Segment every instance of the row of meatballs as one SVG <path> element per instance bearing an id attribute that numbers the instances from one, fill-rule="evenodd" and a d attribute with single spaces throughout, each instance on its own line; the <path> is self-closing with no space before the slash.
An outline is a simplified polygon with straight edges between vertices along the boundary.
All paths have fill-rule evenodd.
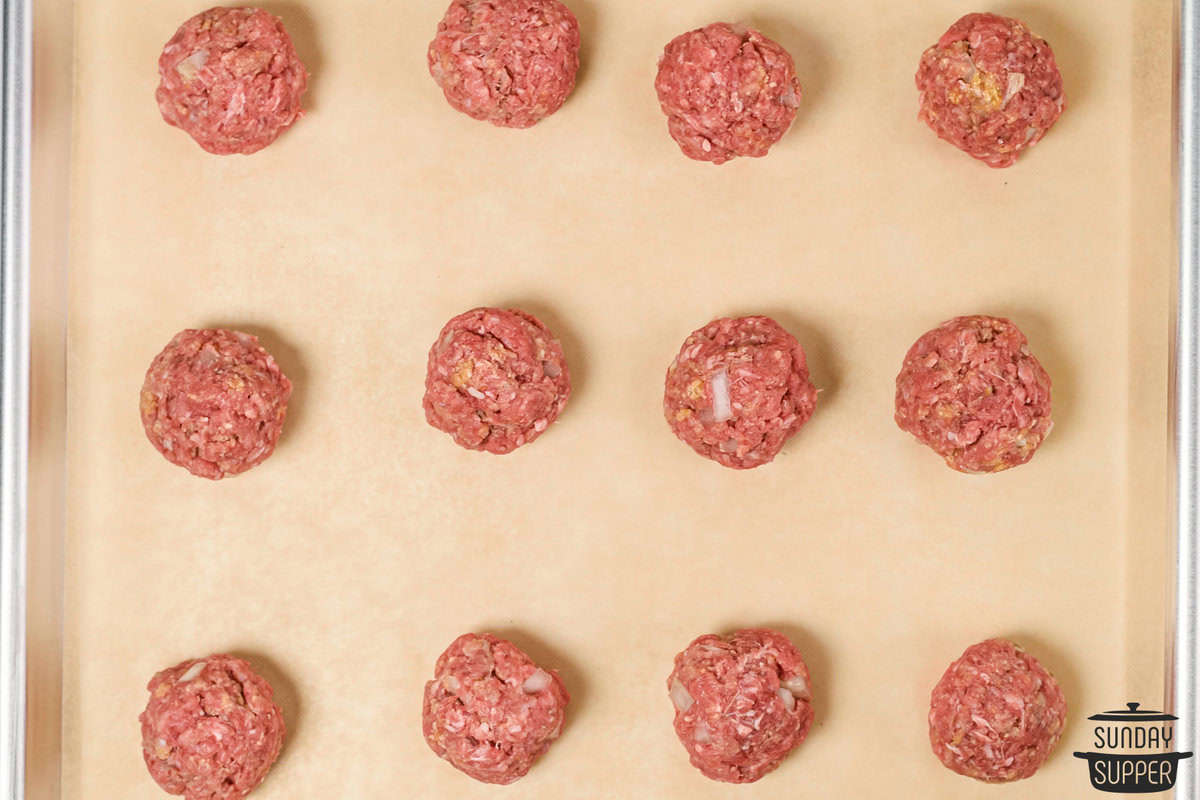
<path id="1" fill-rule="evenodd" d="M 308 76 L 280 19 L 258 8 L 218 8 L 200 13 L 184 23 L 166 45 L 159 60 L 158 105 L 165 121 L 188 132 L 206 151 L 219 154 L 252 153 L 268 145 L 299 118 Z M 1012 166 L 1020 152 L 1038 142 L 1060 116 L 1065 102 L 1061 77 L 1051 47 L 1016 19 L 976 12 L 960 19 L 921 57 L 916 77 L 920 116 L 939 136 L 992 167 Z M 558 0 L 452 0 L 428 49 L 428 69 L 452 107 L 474 118 L 510 128 L 528 128 L 558 110 L 574 88 L 579 63 L 580 33 L 577 18 Z M 779 43 L 748 27 L 719 22 L 679 35 L 665 46 L 654 84 L 671 135 L 687 157 L 719 164 L 740 156 L 762 157 L 784 136 L 796 117 L 802 94 L 791 55 Z"/>
<path id="2" fill-rule="evenodd" d="M 936 452 L 955 470 L 976 473 L 996 472 L 1027 462 L 1051 430 L 1051 381 L 1018 328 L 1007 319 L 979 315 L 954 318 L 921 336 L 908 351 L 896 380 L 895 421 Z M 717 319 L 689 335 L 665 374 L 664 415 L 674 433 L 699 454 L 729 468 L 746 469 L 769 463 L 814 413 L 819 393 L 810 380 L 805 351 L 796 338 L 768 316 Z M 255 336 L 235 331 L 209 329 L 181 331 L 151 363 L 141 392 L 140 415 L 149 440 L 169 460 L 202 477 L 217 479 L 240 473 L 262 462 L 272 453 L 281 434 L 292 385 Z M 467 449 L 507 454 L 539 437 L 562 414 L 570 394 L 570 376 L 561 344 L 538 319 L 520 310 L 476 308 L 448 321 L 429 352 L 423 404 L 427 421 Z"/>
<path id="3" fill-rule="evenodd" d="M 814 721 L 812 682 L 802 654 L 786 636 L 770 629 L 743 629 L 727 635 L 701 635 L 676 656 L 666 687 L 674 710 L 674 728 L 693 765 L 709 779 L 734 783 L 755 782 L 774 769 L 807 737 Z M 150 699 L 140 718 L 144 760 L 153 778 L 165 791 L 194 800 L 232 800 L 243 797 L 263 781 L 281 749 L 286 727 L 270 685 L 245 661 L 228 654 L 182 662 L 153 676 L 148 686 Z M 432 751 L 469 776 L 484 783 L 509 784 L 524 776 L 562 733 L 570 694 L 556 670 L 538 665 L 516 645 L 492 634 L 460 635 L 437 660 L 433 677 L 424 687 L 422 734 Z M 1033 776 L 1061 738 L 1067 714 L 1066 701 L 1055 679 L 1034 657 L 1008 640 L 990 639 L 971 646 L 951 664 L 932 690 L 927 724 L 933 752 L 951 771 L 986 782 L 1008 782 Z"/>

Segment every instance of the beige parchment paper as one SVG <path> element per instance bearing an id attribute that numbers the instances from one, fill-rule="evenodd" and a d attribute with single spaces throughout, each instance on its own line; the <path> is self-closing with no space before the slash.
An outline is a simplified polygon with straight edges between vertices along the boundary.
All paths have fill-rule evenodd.
<path id="1" fill-rule="evenodd" d="M 912 76 L 921 51 L 971 5 L 960 2 L 861 2 L 569 0 L 583 27 L 584 63 L 577 89 L 561 112 L 528 132 L 493 129 L 450 110 L 425 70 L 425 48 L 444 9 L 443 0 L 275 2 L 313 75 L 306 117 L 271 148 L 251 157 L 212 157 L 160 120 L 153 97 L 160 46 L 203 2 L 77 2 L 69 340 L 69 472 L 63 773 L 64 798 L 160 798 L 141 761 L 137 720 L 151 674 L 184 658 L 225 650 L 249 656 L 275 684 L 291 732 L 283 756 L 255 798 L 969 798 L 1065 798 L 1089 795 L 1085 766 L 1070 751 L 1090 748 L 1086 715 L 1134 700 L 1162 704 L 1167 489 L 1166 406 L 1170 243 L 1171 4 L 1165 0 L 998 2 L 990 10 L 1020 16 L 1053 44 L 1070 104 L 1054 131 L 1012 170 L 992 171 L 940 142 L 917 120 Z M 1012 315 L 1053 377 L 1056 429 L 1032 464 L 991 478 L 957 475 L 891 421 L 894 376 L 911 341 L 944 318 L 975 311 Z M 675 440 L 661 416 L 662 375 L 685 335 L 717 315 L 771 313 L 804 343 L 821 396 L 815 417 L 772 465 L 741 474 L 715 466 Z M 817 723 L 805 744 L 761 783 L 736 789 L 701 778 L 674 737 L 665 683 L 674 654 L 699 633 L 770 624 L 795 637 L 813 672 Z M 259 334 L 297 386 L 280 449 L 267 464 L 235 479 L 210 484 L 166 463 L 143 438 L 137 395 L 148 362 L 179 328 L 230 325 Z M 464 451 L 425 424 L 420 405 L 427 349 L 448 317 L 479 304 L 519 306 L 541 317 L 564 341 L 575 389 L 563 418 L 535 444 L 504 458 Z M 507 635 L 564 677 L 573 698 L 565 734 L 525 780 L 506 790 L 476 784 L 432 756 L 419 733 L 421 693 L 437 655 L 460 632 L 485 629 Z M 685 160 L 669 138 L 651 86 L 658 55 L 671 36 L 717 19 L 749 21 L 792 52 L 805 93 L 795 127 L 767 158 L 715 167 Z M 987 787 L 949 773 L 929 752 L 925 722 L 931 685 L 968 644 L 996 634 L 1017 638 L 1059 676 L 1073 712 L 1060 748 L 1034 780 Z"/>

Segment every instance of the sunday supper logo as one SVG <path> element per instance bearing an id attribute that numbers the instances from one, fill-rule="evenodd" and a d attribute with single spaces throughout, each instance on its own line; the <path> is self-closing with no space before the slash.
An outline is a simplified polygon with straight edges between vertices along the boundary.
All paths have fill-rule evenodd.
<path id="1" fill-rule="evenodd" d="M 1093 787 L 1101 791 L 1119 793 L 1146 793 L 1166 791 L 1174 787 L 1179 762 L 1192 756 L 1191 752 L 1178 753 L 1171 750 L 1174 737 L 1173 723 L 1178 718 L 1164 712 L 1140 709 L 1138 702 L 1127 702 L 1127 709 L 1108 711 L 1092 715 L 1088 719 L 1097 723 L 1093 729 L 1093 752 L 1075 752 L 1074 757 L 1087 760 L 1089 776 Z"/>

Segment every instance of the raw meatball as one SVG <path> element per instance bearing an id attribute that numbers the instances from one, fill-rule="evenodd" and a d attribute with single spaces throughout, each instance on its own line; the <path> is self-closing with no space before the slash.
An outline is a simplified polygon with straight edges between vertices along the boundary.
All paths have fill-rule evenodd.
<path id="1" fill-rule="evenodd" d="M 578 22 L 570 10 L 557 0 L 452 0 L 428 51 L 429 71 L 452 107 L 476 119 L 506 127 L 528 128 L 558 110 L 572 91 L 579 65 L 580 36 Z"/>
<path id="2" fill-rule="evenodd" d="M 140 413 L 148 439 L 168 460 L 203 478 L 218 479 L 240 473 L 264 461 L 273 451 L 282 429 L 292 385 L 255 336 L 233 330 L 186 330 L 175 336 L 149 367 L 141 393 Z"/>
<path id="3" fill-rule="evenodd" d="M 987 782 L 1008 782 L 1033 776 L 1060 739 L 1067 713 L 1066 701 L 1055 680 L 1034 657 L 1004 639 L 992 639 L 969 647 L 958 660 L 952 663 L 932 691 L 928 733 L 934 753 L 951 771 Z"/>
<path id="4" fill-rule="evenodd" d="M 569 696 L 556 671 L 543 669 L 512 643 L 488 634 L 465 634 L 456 639 L 437 660 L 434 677 L 425 687 L 422 722 L 425 739 L 434 752 L 471 777 L 484 783 L 509 784 L 524 776 L 561 733 Z"/>
<path id="5" fill-rule="evenodd" d="M 1051 47 L 1017 20 L 991 14 L 975 13 L 963 17 L 922 55 L 915 81 L 920 94 L 920 117 L 943 139 L 992 167 L 1011 167 L 1021 150 L 1036 144 L 1060 116 L 1065 104 L 1062 81 Z"/>
<path id="6" fill-rule="evenodd" d="M 809 673 L 800 653 L 785 636 L 767 629 L 746 629 L 727 636 L 706 635 L 698 638 L 676 657 L 673 671 L 668 679 L 668 691 L 675 708 L 674 728 L 693 765 L 710 779 L 735 783 L 751 783 L 779 766 L 783 759 L 805 739 L 813 722 Z"/>
<path id="7" fill-rule="evenodd" d="M 675 434 L 698 453 L 725 466 L 738 469 L 753 468 L 772 461 L 789 437 L 801 428 L 814 411 L 818 393 L 810 381 L 804 350 L 795 338 L 769 317 L 720 318 L 691 334 L 668 369 L 664 397 L 664 415 Z"/>
<path id="8" fill-rule="evenodd" d="M 723 23 L 716 23 L 678 36 L 667 45 L 659 63 L 655 86 L 662 110 L 668 117 L 668 130 L 685 155 L 693 159 L 720 164 L 739 156 L 762 157 L 787 131 L 795 118 L 802 91 L 790 56 L 780 45 L 756 31 Z"/>
<path id="9" fill-rule="evenodd" d="M 962 472 L 983 473 L 999 471 L 1028 462 L 1051 429 L 1050 377 L 1029 350 L 1025 335 L 1008 319 L 985 316 L 966 316 L 950 320 L 919 338 L 908 352 L 897 380 L 895 422 L 941 455 L 951 467 Z"/>
<path id="10" fill-rule="evenodd" d="M 429 355 L 423 405 L 429 424 L 452 435 L 455 441 L 465 448 L 503 454 L 536 439 L 561 414 L 570 393 L 569 375 L 560 343 L 535 317 L 518 310 L 477 308 L 451 319 L 442 330 Z"/>
<path id="11" fill-rule="evenodd" d="M 164 121 L 185 131 L 206 151 L 217 154 L 254 153 L 272 142 L 301 116 L 300 99 L 307 85 L 307 74 L 280 19 L 261 9 L 216 7 L 195 16 L 184 23 L 165 46 L 159 60 L 160 84 L 155 95 Z"/>
<path id="12" fill-rule="evenodd" d="M 187 800 L 234 800 L 244 797 L 262 782 L 280 752 L 286 729 L 279 707 L 273 702 L 273 688 L 243 660 L 229 655 L 214 655 L 202 660 L 189 660 L 156 674 L 149 683 L 150 700 L 140 717 L 143 757 L 152 777 L 167 793 L 184 795 Z"/>

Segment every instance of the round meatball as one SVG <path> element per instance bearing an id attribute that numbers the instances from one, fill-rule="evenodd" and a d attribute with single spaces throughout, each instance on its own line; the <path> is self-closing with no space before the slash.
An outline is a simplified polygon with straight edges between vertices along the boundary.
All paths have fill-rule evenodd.
<path id="1" fill-rule="evenodd" d="M 150 700 L 140 717 L 143 757 L 152 777 L 166 793 L 184 795 L 187 800 L 234 800 L 244 797 L 262 782 L 280 752 L 286 729 L 281 712 L 273 700 L 273 688 L 244 660 L 228 655 L 214 655 L 207 658 L 189 660 L 156 674 L 149 683 Z"/>
<path id="2" fill-rule="evenodd" d="M 813 414 L 818 394 L 810 381 L 804 350 L 795 338 L 772 319 L 762 316 L 716 319 L 688 336 L 667 372 L 664 399 L 664 413 L 673 432 L 698 453 L 730 468 L 749 469 L 770 462 L 780 451 L 787 439 L 799 430 Z"/>
<path id="3" fill-rule="evenodd" d="M 1065 104 L 1062 81 L 1051 47 L 1017 20 L 988 13 L 976 13 L 963 16 L 932 46 L 923 53 L 915 80 L 920 96 L 920 116 L 938 136 L 992 167 L 1011 167 L 1021 151 L 1037 143 L 1060 116 Z"/>
<path id="4" fill-rule="evenodd" d="M 932 691 L 928 731 L 934 754 L 952 771 L 986 782 L 1006 782 L 1031 777 L 1044 762 L 1061 737 L 1067 713 L 1066 701 L 1056 681 L 1036 659 L 1011 642 L 1001 639 L 991 639 L 969 647 L 958 660 L 952 663 Z"/>
<path id="5" fill-rule="evenodd" d="M 966 316 L 953 319 L 920 337 L 907 353 L 897 380 L 895 420 L 899 426 L 942 456 L 950 467 L 963 472 L 978 473 L 996 472 L 1028 462 L 1052 428 L 1049 376 L 1030 351 L 1025 335 L 1008 319 L 986 316 Z"/>
<path id="6" fill-rule="evenodd" d="M 164 121 L 187 132 L 204 150 L 215 154 L 254 153 L 272 142 L 301 116 L 300 98 L 306 88 L 308 76 L 280 19 L 261 9 L 214 7 L 187 20 L 165 46 L 159 60 L 160 83 L 155 95 Z"/>
<path id="7" fill-rule="evenodd" d="M 746 629 L 726 636 L 702 635 L 676 656 L 672 673 L 668 679 L 668 691 L 675 708 L 674 727 L 694 766 L 710 779 L 734 783 L 753 783 L 780 765 L 783 759 L 806 738 L 814 719 L 808 670 L 798 649 L 784 636 L 769 629 Z"/>
<path id="8" fill-rule="evenodd" d="M 214 480 L 238 474 L 264 461 L 273 452 L 281 432 L 292 387 L 276 363 L 253 335 L 229 330 L 209 329 L 182 331 L 151 361 L 140 396 L 140 414 L 149 441 L 169 460 L 196 475 Z"/>
<path id="9" fill-rule="evenodd" d="M 484 783 L 509 784 L 524 776 L 561 733 L 569 696 L 557 672 L 541 668 L 513 643 L 489 634 L 465 634 L 456 639 L 437 660 L 434 677 L 425 687 L 422 720 L 424 737 L 434 753 L 471 777 Z"/>
<path id="10" fill-rule="evenodd" d="M 762 157 L 786 133 L 795 118 L 802 91 L 790 56 L 780 45 L 754 30 L 723 23 L 716 23 L 682 34 L 669 42 L 659 62 L 655 86 L 661 107 L 667 117 L 670 134 L 688 158 L 720 164 L 739 156 Z"/>
<path id="11" fill-rule="evenodd" d="M 558 110 L 572 91 L 579 65 L 580 33 L 575 15 L 558 0 L 452 0 L 428 50 L 429 71 L 452 107 L 476 119 L 511 128 L 528 128 Z"/>
<path id="12" fill-rule="evenodd" d="M 455 317 L 444 326 L 429 354 L 423 404 L 428 423 L 452 436 L 459 446 L 503 455 L 539 437 L 562 412 L 570 395 L 570 381 L 561 343 L 535 317 L 518 310 L 478 308 Z"/>

